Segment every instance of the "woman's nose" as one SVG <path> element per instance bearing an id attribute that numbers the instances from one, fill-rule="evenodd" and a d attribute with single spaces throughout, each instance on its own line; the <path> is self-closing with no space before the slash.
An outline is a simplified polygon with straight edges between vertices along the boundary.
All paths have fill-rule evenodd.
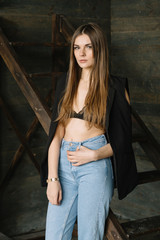
<path id="1" fill-rule="evenodd" d="M 80 50 L 80 56 L 84 56 L 85 54 L 85 50 L 86 49 L 82 48 Z"/>

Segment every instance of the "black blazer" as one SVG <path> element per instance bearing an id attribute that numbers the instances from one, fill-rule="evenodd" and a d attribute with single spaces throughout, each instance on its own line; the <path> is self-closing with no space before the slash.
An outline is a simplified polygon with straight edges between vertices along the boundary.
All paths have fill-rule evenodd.
<path id="1" fill-rule="evenodd" d="M 109 79 L 109 91 L 107 100 L 106 119 L 106 137 L 112 148 L 114 153 L 112 158 L 112 162 L 114 171 L 115 181 L 115 187 L 117 187 L 119 199 L 123 199 L 126 195 L 132 191 L 137 184 L 138 180 L 137 172 L 134 154 L 132 147 L 132 130 L 131 111 L 131 107 L 127 101 L 125 95 L 125 89 L 129 92 L 127 79 L 125 78 L 116 77 L 111 75 Z M 64 93 L 65 88 L 67 81 L 67 74 L 64 74 L 58 81 L 56 86 L 55 97 L 53 107 L 52 118 L 50 127 L 48 140 L 46 146 L 43 159 L 41 165 L 41 185 L 46 187 L 46 180 L 48 176 L 48 149 L 53 138 L 58 124 L 55 120 L 58 116 L 58 104 L 60 100 Z"/>

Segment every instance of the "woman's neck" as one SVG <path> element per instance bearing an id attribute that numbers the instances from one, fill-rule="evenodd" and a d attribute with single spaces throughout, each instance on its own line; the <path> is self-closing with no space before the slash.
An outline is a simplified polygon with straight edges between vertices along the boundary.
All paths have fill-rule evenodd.
<path id="1" fill-rule="evenodd" d="M 89 82 L 90 78 L 90 76 L 91 70 L 89 69 L 82 69 L 81 77 L 81 81 Z"/>

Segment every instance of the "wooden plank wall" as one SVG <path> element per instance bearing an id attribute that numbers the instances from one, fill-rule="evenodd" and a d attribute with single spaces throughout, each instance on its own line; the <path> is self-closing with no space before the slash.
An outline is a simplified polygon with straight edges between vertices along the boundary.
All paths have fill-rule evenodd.
<path id="1" fill-rule="evenodd" d="M 132 103 L 140 114 L 145 115 L 150 115 L 159 116 L 160 114 L 160 65 L 160 0 L 141 0 L 127 1 L 113 0 L 111 4 L 111 60 L 112 72 L 118 75 L 127 76 L 129 80 Z"/>
<path id="2" fill-rule="evenodd" d="M 137 0 L 131 1 L 111 0 L 111 69 L 113 74 L 128 77 L 130 89 L 131 100 L 131 104 L 139 114 L 156 139 L 160 142 L 160 0 Z M 147 184 L 140 186 L 127 198 L 122 201 L 116 202 L 115 195 L 111 205 L 112 209 L 120 219 L 131 219 L 148 217 L 159 213 L 159 183 Z M 140 172 L 147 171 L 155 169 L 153 165 L 138 143 L 133 144 L 138 170 Z M 137 216 L 135 216 L 136 208 L 139 210 Z M 150 196 L 146 193 L 150 191 Z M 154 211 L 152 208 L 154 205 Z M 123 208 L 123 214 L 121 211 Z"/>
<path id="3" fill-rule="evenodd" d="M 82 0 L 75 1 L 57 0 L 5 0 L 0 1 L 0 25 L 10 42 L 51 42 L 52 30 L 52 14 L 61 14 L 65 15 L 75 28 L 84 23 L 89 21 L 96 22 L 103 27 L 110 41 L 110 1 L 102 0 L 100 3 L 96 0 L 90 0 L 86 1 Z M 40 179 L 37 171 L 31 162 L 27 154 L 24 154 L 13 176 L 12 180 L 8 185 L 3 197 L 1 195 L 0 202 L 1 209 L 0 222 L 2 232 L 8 236 L 15 235 L 31 231 L 36 231 L 43 230 L 45 226 L 45 217 L 47 204 L 45 190 L 40 187 Z M 35 115 L 21 92 L 12 76 L 0 58 L 0 93 L 3 99 L 11 113 L 22 134 L 25 135 Z M 23 65 L 28 73 L 49 72 L 53 69 L 52 62 L 52 48 L 44 46 L 26 46 L 22 47 L 18 46 L 15 49 Z M 0 144 L 0 181 L 2 180 L 14 155 L 20 143 L 15 133 L 2 112 L 1 111 Z M 39 125 L 30 144 L 31 147 L 37 161 L 40 162 L 47 137 L 40 125 Z M 32 78 L 32 80 L 39 91 L 41 96 L 44 98 L 52 87 L 52 77 Z M 60 59 L 60 63 L 56 68 L 57 71 L 66 71 L 68 60 L 68 49 L 56 48 L 56 57 Z"/>

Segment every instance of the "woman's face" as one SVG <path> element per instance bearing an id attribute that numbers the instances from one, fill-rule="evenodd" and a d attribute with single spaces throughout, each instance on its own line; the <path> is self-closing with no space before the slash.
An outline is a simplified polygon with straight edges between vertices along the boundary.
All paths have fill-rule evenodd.
<path id="1" fill-rule="evenodd" d="M 76 38 L 73 46 L 74 50 L 74 55 L 79 66 L 83 69 L 90 69 L 92 68 L 94 63 L 93 48 L 91 41 L 88 35 L 84 34 L 83 34 L 81 35 L 80 35 Z"/>

